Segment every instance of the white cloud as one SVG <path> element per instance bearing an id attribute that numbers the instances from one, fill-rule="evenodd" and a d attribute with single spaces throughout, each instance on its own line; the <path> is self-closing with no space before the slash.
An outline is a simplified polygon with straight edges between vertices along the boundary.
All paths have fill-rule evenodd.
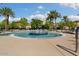
<path id="1" fill-rule="evenodd" d="M 45 22 L 46 18 L 47 18 L 47 14 L 42 14 L 38 13 L 40 14 L 35 14 L 24 18 L 27 18 L 29 23 L 32 21 L 30 20 L 34 18 L 39 19 Z M 11 18 L 10 16 L 9 20 L 10 22 L 15 21 L 19 21 L 21 19 L 19 18 Z M 1 21 L 5 19 L 3 18 L 2 18 Z"/>
<path id="2" fill-rule="evenodd" d="M 9 20 L 10 22 L 15 21 L 19 21 L 21 19 L 19 18 L 15 18 L 9 17 Z M 0 21 L 2 21 L 6 18 L 3 17 Z"/>
<path id="3" fill-rule="evenodd" d="M 79 9 L 79 3 L 60 3 L 60 5 L 70 7 L 76 10 Z"/>
<path id="4" fill-rule="evenodd" d="M 36 18 L 34 19 L 39 19 L 45 22 L 46 18 L 47 18 L 47 14 L 35 14 L 28 17 L 28 18 L 31 22 L 31 19 Z"/>
<path id="5" fill-rule="evenodd" d="M 44 9 L 44 7 L 40 5 L 41 6 L 36 7 L 39 9 Z"/>
<path id="6" fill-rule="evenodd" d="M 47 16 L 46 14 L 35 14 L 30 16 L 31 19 L 34 18 L 42 20 L 45 20 Z"/>
<path id="7" fill-rule="evenodd" d="M 19 18 L 11 18 L 9 19 L 12 23 L 12 21 L 19 21 L 21 19 Z"/>
<path id="8" fill-rule="evenodd" d="M 73 21 L 79 21 L 79 16 L 76 16 L 72 15 L 67 17 L 70 19 L 68 20 Z"/>

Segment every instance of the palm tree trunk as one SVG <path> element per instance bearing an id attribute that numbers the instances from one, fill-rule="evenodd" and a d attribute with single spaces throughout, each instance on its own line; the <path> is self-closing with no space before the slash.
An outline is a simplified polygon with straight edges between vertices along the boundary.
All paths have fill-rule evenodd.
<path id="1" fill-rule="evenodd" d="M 55 31 L 56 29 L 56 18 L 55 20 Z"/>
<path id="2" fill-rule="evenodd" d="M 9 18 L 8 14 L 6 17 L 5 29 L 6 32 L 9 28 L 8 29 L 9 21 L 8 20 Z"/>
<path id="3" fill-rule="evenodd" d="M 51 18 L 49 22 L 50 22 L 50 25 L 49 29 L 51 32 L 52 29 L 51 22 L 52 24 Z"/>

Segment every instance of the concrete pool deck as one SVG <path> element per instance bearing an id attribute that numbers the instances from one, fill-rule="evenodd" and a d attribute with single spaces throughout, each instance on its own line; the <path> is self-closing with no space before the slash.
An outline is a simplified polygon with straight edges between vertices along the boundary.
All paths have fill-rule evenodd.
<path id="1" fill-rule="evenodd" d="M 68 56 L 79 55 L 79 52 L 77 53 L 74 52 L 75 48 L 75 35 L 73 34 L 66 34 L 65 32 L 65 36 L 57 38 L 42 40 L 32 40 L 26 39 L 28 40 L 16 38 L 8 36 L 0 36 L 0 55 L 5 56 Z"/>

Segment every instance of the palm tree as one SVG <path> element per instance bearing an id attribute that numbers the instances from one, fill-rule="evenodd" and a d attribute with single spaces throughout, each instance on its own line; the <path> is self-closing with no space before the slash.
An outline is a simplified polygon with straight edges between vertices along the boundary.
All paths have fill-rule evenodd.
<path id="1" fill-rule="evenodd" d="M 55 22 L 55 27 L 54 27 L 56 30 L 56 19 L 61 17 L 62 16 L 58 13 L 60 12 L 57 12 L 55 9 L 54 11 L 50 11 L 50 13 L 48 15 L 47 19 L 51 21 L 50 22 L 54 20 L 55 21 L 54 24 Z"/>
<path id="2" fill-rule="evenodd" d="M 4 16 L 6 21 L 5 28 L 5 30 L 8 30 L 9 21 L 9 17 L 14 17 L 14 12 L 12 11 L 13 10 L 7 7 L 2 7 L 4 8 L 0 8 L 0 15 Z"/>
<path id="3" fill-rule="evenodd" d="M 50 25 L 49 28 L 51 30 L 52 30 L 52 26 L 51 25 L 53 24 L 53 20 L 54 20 L 51 13 L 49 13 L 47 19 L 46 20 L 46 24 L 48 21 Z"/>
<path id="4" fill-rule="evenodd" d="M 63 16 L 64 23 L 65 22 L 69 21 L 68 20 L 68 16 Z"/>
<path id="5" fill-rule="evenodd" d="M 68 16 L 63 16 L 63 19 L 61 19 L 65 22 L 65 26 L 67 26 L 67 24 L 69 21 Z"/>

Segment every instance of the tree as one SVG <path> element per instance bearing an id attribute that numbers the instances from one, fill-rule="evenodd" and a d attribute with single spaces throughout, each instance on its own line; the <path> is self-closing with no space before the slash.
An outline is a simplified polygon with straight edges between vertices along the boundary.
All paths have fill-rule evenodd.
<path id="1" fill-rule="evenodd" d="M 46 23 L 42 25 L 42 29 L 49 29 L 50 28 L 50 24 L 51 23 L 47 22 Z"/>
<path id="2" fill-rule="evenodd" d="M 6 24 L 6 20 L 3 20 L 1 23 L 1 28 L 3 28 L 4 29 Z"/>
<path id="3" fill-rule="evenodd" d="M 19 27 L 17 23 L 13 21 L 13 22 L 9 24 L 9 26 L 11 29 L 15 29 Z"/>
<path id="4" fill-rule="evenodd" d="M 75 28 L 76 27 L 76 23 L 71 21 L 69 21 L 69 23 L 68 21 L 66 25 L 70 28 L 68 29 L 71 30 Z"/>
<path id="5" fill-rule="evenodd" d="M 67 24 L 67 23 L 69 20 L 67 16 L 63 16 L 63 19 L 62 19 L 65 23 L 65 27 Z"/>
<path id="6" fill-rule="evenodd" d="M 0 28 L 1 26 L 1 21 L 0 23 Z"/>
<path id="7" fill-rule="evenodd" d="M 63 18 L 64 22 L 65 22 L 69 21 L 67 16 L 63 16 Z"/>
<path id="8" fill-rule="evenodd" d="M 59 22 L 58 26 L 59 26 L 60 29 L 64 29 L 65 23 L 66 22 Z"/>
<path id="9" fill-rule="evenodd" d="M 20 21 L 21 27 L 26 27 L 28 24 L 27 19 L 25 18 L 21 18 Z"/>
<path id="10" fill-rule="evenodd" d="M 50 11 L 50 13 L 48 15 L 47 20 L 50 20 L 48 21 L 53 22 L 54 19 L 55 23 L 54 21 L 55 24 L 54 28 L 56 29 L 56 19 L 61 17 L 62 16 L 58 13 L 60 12 L 57 12 L 55 9 L 54 11 Z"/>
<path id="11" fill-rule="evenodd" d="M 14 17 L 14 12 L 12 11 L 13 10 L 7 7 L 2 7 L 4 8 L 0 8 L 0 15 L 4 16 L 5 18 L 6 23 L 5 28 L 5 30 L 8 30 L 9 21 L 9 17 Z"/>
<path id="12" fill-rule="evenodd" d="M 31 25 L 32 29 L 38 29 L 42 27 L 43 23 L 43 21 L 36 19 L 32 19 Z"/>

